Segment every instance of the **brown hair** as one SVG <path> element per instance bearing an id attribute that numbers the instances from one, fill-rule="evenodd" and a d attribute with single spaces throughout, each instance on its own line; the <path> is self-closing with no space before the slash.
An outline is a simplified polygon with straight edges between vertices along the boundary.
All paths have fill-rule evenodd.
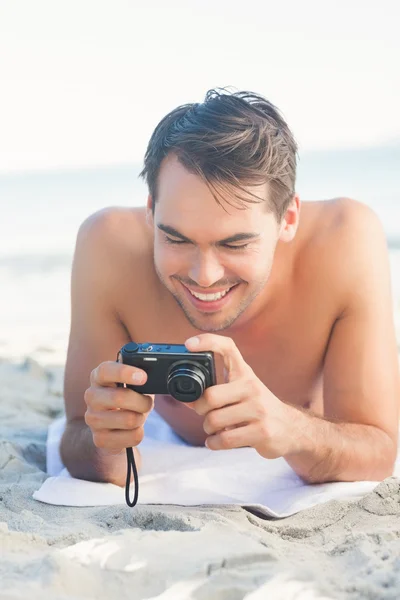
<path id="1" fill-rule="evenodd" d="M 227 88 L 215 88 L 207 92 L 203 103 L 186 104 L 178 107 L 165 116 L 156 127 L 150 139 L 144 159 L 144 167 L 139 176 L 146 180 L 153 203 L 153 215 L 157 196 L 158 176 L 162 160 L 172 151 L 188 171 L 201 177 L 209 188 L 218 204 L 218 187 L 225 195 L 221 198 L 229 204 L 225 194 L 230 192 L 239 202 L 238 208 L 245 208 L 244 203 L 259 203 L 267 200 L 243 189 L 242 185 L 259 185 L 269 182 L 269 196 L 267 203 L 267 210 L 274 213 L 280 223 L 293 198 L 295 185 L 297 144 L 288 126 L 276 107 L 262 96 L 248 91 L 225 93 Z M 246 191 L 246 198 L 234 192 L 238 189 Z M 248 199 L 248 193 L 259 201 Z"/>

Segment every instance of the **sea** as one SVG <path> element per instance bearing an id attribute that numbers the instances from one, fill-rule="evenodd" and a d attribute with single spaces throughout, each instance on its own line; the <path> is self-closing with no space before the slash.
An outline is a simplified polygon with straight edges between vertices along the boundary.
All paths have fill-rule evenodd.
<path id="1" fill-rule="evenodd" d="M 70 280 L 72 260 L 78 228 L 85 218 L 97 210 L 109 206 L 145 206 L 148 188 L 138 175 L 143 165 L 133 163 L 106 167 L 3 174 L 0 178 L 0 358 L 18 362 L 30 357 L 44 365 L 64 365 L 67 351 L 70 323 Z M 341 196 L 352 197 L 372 207 L 379 216 L 386 232 L 392 277 L 393 306 L 398 344 L 400 336 L 400 142 L 361 149 L 329 150 L 300 153 L 296 188 L 301 200 L 326 200 Z"/>

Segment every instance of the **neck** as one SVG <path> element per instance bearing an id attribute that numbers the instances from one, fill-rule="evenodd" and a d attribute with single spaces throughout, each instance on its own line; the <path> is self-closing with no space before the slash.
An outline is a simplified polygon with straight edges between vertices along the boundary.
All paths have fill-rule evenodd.
<path id="1" fill-rule="evenodd" d="M 246 346 L 254 342 L 267 331 L 276 326 L 283 309 L 289 296 L 293 278 L 294 248 L 292 243 L 278 242 L 276 248 L 272 267 L 269 279 L 264 289 L 257 297 L 248 308 L 229 329 L 225 330 L 226 335 L 234 337 L 237 340 L 241 340 L 241 345 Z"/>

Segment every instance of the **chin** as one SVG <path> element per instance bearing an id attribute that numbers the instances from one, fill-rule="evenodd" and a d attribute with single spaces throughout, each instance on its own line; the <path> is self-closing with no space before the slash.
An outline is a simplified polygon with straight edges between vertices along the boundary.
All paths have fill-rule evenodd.
<path id="1" fill-rule="evenodd" d="M 241 315 L 243 311 L 237 313 L 232 315 L 232 311 L 228 314 L 219 314 L 215 313 L 210 315 L 204 314 L 200 317 L 187 310 L 183 304 L 178 301 L 187 319 L 194 328 L 205 333 L 215 333 L 229 329 L 238 319 Z"/>
<path id="2" fill-rule="evenodd" d="M 194 319 L 188 319 L 190 323 L 196 330 L 201 331 L 205 333 L 217 333 L 226 330 L 231 324 L 232 323 L 225 324 L 225 323 L 219 326 L 210 326 L 212 325 L 205 326 L 205 323 L 201 324 L 196 321 L 192 320 Z"/>

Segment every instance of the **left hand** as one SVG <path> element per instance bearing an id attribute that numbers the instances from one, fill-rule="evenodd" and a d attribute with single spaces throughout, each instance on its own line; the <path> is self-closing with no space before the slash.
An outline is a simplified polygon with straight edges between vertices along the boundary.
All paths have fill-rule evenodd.
<path id="1" fill-rule="evenodd" d="M 194 336 L 200 340 L 197 346 L 186 339 L 185 345 L 188 350 L 196 352 L 209 350 L 222 356 L 227 383 L 210 386 L 199 399 L 187 405 L 200 415 L 205 416 L 203 427 L 207 435 L 206 444 L 209 449 L 216 450 L 243 447 L 253 447 L 264 458 L 277 458 L 291 452 L 290 406 L 284 404 L 261 382 L 252 369 L 244 360 L 232 338 L 207 333 Z"/>

